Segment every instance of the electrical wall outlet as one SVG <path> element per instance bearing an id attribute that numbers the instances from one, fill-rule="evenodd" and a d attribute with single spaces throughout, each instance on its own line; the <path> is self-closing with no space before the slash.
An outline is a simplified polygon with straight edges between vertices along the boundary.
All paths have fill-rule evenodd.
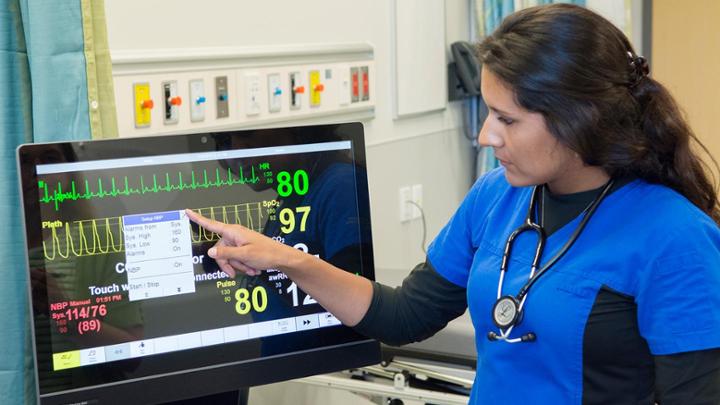
<path id="1" fill-rule="evenodd" d="M 259 74 L 255 73 L 245 74 L 245 111 L 247 116 L 259 115 L 261 112 L 260 96 L 261 98 L 261 79 Z"/>
<path id="2" fill-rule="evenodd" d="M 351 102 L 351 88 L 350 69 L 346 67 L 338 69 L 339 89 L 339 105 L 344 106 L 348 106 Z"/>
<path id="3" fill-rule="evenodd" d="M 420 209 L 423 205 L 423 189 L 422 184 L 416 184 L 411 187 L 412 200 L 416 204 L 411 204 L 411 218 L 414 219 L 421 218 L 422 214 Z"/>
<path id="4" fill-rule="evenodd" d="M 399 213 L 400 221 L 404 222 L 408 221 L 412 219 L 412 210 L 413 206 L 408 202 L 412 200 L 412 188 L 408 186 L 404 186 L 399 189 Z"/>
<path id="5" fill-rule="evenodd" d="M 422 184 L 417 184 L 410 186 L 404 186 L 399 189 L 399 215 L 401 223 L 420 218 L 422 215 L 419 207 L 422 207 L 423 197 Z"/>

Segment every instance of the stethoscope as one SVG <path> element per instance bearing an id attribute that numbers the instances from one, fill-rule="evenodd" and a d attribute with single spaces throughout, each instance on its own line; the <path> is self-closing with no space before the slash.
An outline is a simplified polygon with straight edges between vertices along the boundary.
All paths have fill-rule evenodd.
<path id="1" fill-rule="evenodd" d="M 541 213 L 543 201 L 540 196 L 544 191 L 544 186 L 534 186 L 527 214 L 524 222 L 510 234 L 506 242 L 502 259 L 496 301 L 492 309 L 492 320 L 499 329 L 499 334 L 491 330 L 487 336 L 490 341 L 504 341 L 508 343 L 533 342 L 537 338 L 535 333 L 530 332 L 516 338 L 510 338 L 511 330 L 522 321 L 523 309 L 529 290 L 537 281 L 544 274 L 565 254 L 578 238 L 583 229 L 613 185 L 614 180 L 610 179 L 602 190 L 584 210 L 585 214 L 570 238 L 560 250 L 538 271 L 542 254 L 545 246 L 546 238 L 545 232 L 542 226 L 543 218 L 540 218 L 540 225 L 533 220 L 534 213 Z M 522 286 L 517 295 L 502 295 L 502 288 L 514 240 L 524 231 L 533 231 L 537 236 L 535 252 L 528 281 Z"/>

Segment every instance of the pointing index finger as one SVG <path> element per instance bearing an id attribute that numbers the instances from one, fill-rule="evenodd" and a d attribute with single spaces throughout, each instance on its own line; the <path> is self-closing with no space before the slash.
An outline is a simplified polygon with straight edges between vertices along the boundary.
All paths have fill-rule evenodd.
<path id="1" fill-rule="evenodd" d="M 189 209 L 184 210 L 188 216 L 191 220 L 207 230 L 218 234 L 223 235 L 226 225 L 224 223 L 207 218 Z"/>

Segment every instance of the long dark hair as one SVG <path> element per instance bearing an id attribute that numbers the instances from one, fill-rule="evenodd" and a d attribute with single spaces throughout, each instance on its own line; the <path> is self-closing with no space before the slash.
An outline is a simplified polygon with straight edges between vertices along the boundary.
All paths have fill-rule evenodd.
<path id="1" fill-rule="evenodd" d="M 717 170 L 718 165 L 693 133 L 675 101 L 666 88 L 647 75 L 647 63 L 637 56 L 626 36 L 611 23 L 599 15 L 582 7 L 565 4 L 554 4 L 523 9 L 507 17 L 492 35 L 483 40 L 478 47 L 480 62 L 514 90 L 516 102 L 525 109 L 542 114 L 551 133 L 561 142 L 577 153 L 587 165 L 600 166 L 612 176 L 632 176 L 668 186 L 684 196 L 720 224 L 720 215 L 714 181 L 709 178 L 710 169 L 691 148 L 692 141 L 709 156 Z"/>

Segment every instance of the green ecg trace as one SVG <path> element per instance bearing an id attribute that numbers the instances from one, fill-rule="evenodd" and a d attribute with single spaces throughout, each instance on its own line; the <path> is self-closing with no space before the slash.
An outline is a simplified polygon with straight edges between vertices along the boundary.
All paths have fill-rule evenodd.
<path id="1" fill-rule="evenodd" d="M 178 183 L 171 183 L 171 176 L 167 172 L 161 179 L 159 183 L 157 174 L 153 174 L 151 184 L 146 184 L 144 177 L 140 176 L 135 187 L 131 187 L 127 176 L 123 177 L 120 188 L 116 184 L 115 176 L 110 178 L 110 187 L 103 186 L 103 178 L 97 178 L 97 189 L 93 191 L 88 180 L 84 181 L 84 192 L 78 192 L 75 180 L 70 181 L 70 191 L 63 191 L 62 183 L 58 183 L 54 190 L 50 191 L 47 183 L 42 180 L 38 182 L 41 197 L 39 199 L 41 203 L 54 204 L 55 211 L 59 211 L 59 205 L 67 200 L 74 201 L 82 199 L 88 200 L 99 198 L 136 195 L 164 192 L 216 188 L 241 184 L 257 184 L 261 179 L 255 172 L 255 167 L 251 167 L 251 172 L 249 176 L 244 176 L 242 167 L 239 167 L 237 176 L 233 174 L 231 168 L 227 168 L 227 174 L 225 178 L 221 178 L 220 169 L 216 168 L 214 180 L 208 179 L 207 170 L 203 170 L 201 179 L 196 179 L 195 171 L 191 171 L 189 183 L 184 180 L 181 171 L 172 180 Z M 263 163 L 258 168 L 269 169 L 268 163 Z"/>

